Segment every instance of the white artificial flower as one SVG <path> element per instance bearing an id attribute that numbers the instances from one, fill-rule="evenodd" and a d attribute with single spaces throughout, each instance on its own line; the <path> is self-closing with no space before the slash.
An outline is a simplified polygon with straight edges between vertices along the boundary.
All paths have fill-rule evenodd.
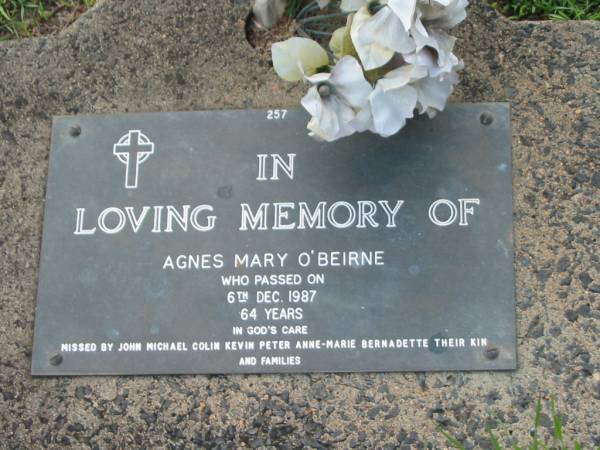
<path id="1" fill-rule="evenodd" d="M 287 81 L 298 81 L 303 79 L 305 75 L 312 75 L 317 72 L 318 68 L 328 65 L 329 59 L 325 50 L 316 42 L 308 38 L 296 37 L 292 37 L 285 41 L 274 43 L 271 48 L 273 64 L 274 69 L 281 78 Z"/>
<path id="2" fill-rule="evenodd" d="M 410 30 L 413 25 L 414 20 L 416 12 L 417 0 L 389 0 L 387 4 L 388 6 L 400 20 L 406 30 Z"/>
<path id="3" fill-rule="evenodd" d="M 467 17 L 465 8 L 468 4 L 468 0 L 388 0 L 387 5 L 401 21 L 406 30 L 411 30 L 423 21 L 427 28 L 449 29 L 455 26 Z"/>
<path id="4" fill-rule="evenodd" d="M 466 18 L 467 0 L 342 0 L 340 7 L 343 11 L 355 13 L 349 15 L 346 25 L 333 33 L 329 46 L 337 62 L 330 73 L 323 71 L 330 64 L 325 50 L 313 40 L 304 38 L 292 38 L 272 46 L 273 66 L 281 78 L 291 81 L 306 80 L 312 84 L 301 103 L 311 116 L 307 126 L 311 136 L 327 141 L 332 141 L 351 134 L 368 130 L 385 137 L 395 134 L 417 113 L 433 117 L 444 108 L 459 78 L 457 72 L 463 68 L 463 63 L 452 53 L 456 39 L 446 32 Z M 316 0 L 320 8 L 328 5 L 330 0 Z M 366 79 L 367 74 L 370 79 L 378 79 L 374 88 Z"/>
<path id="5" fill-rule="evenodd" d="M 426 77 L 416 81 L 413 85 L 417 92 L 418 101 L 417 106 L 420 114 L 428 113 L 429 118 L 433 118 L 436 114 L 444 109 L 449 98 L 459 80 L 458 70 L 462 70 L 463 66 L 462 61 L 453 67 L 451 72 L 447 73 L 443 73 L 435 77 Z"/>
<path id="6" fill-rule="evenodd" d="M 417 47 L 415 52 L 403 55 L 406 62 L 413 64 L 424 65 L 428 67 L 430 76 L 435 77 L 442 73 L 446 73 L 451 71 L 453 67 L 459 64 L 459 60 L 452 52 L 456 39 L 443 31 L 434 29 L 425 30 L 422 24 L 416 24 L 412 31 Z"/>
<path id="7" fill-rule="evenodd" d="M 455 39 L 444 32 L 439 30 L 429 30 L 429 34 L 426 44 L 414 53 L 402 55 L 406 62 L 426 69 L 428 76 L 420 79 L 412 83 L 418 93 L 418 102 L 417 106 L 420 114 L 427 113 L 431 119 L 440 111 L 444 109 L 448 99 L 459 79 L 458 73 L 464 66 L 463 62 L 456 57 L 452 52 Z M 423 44 L 418 38 L 418 43 Z"/>
<path id="8" fill-rule="evenodd" d="M 353 20 L 354 14 L 351 14 L 347 16 L 346 25 L 335 30 L 333 33 L 329 43 L 329 48 L 337 59 L 341 59 L 345 55 L 357 56 L 351 40 L 350 33 L 351 25 Z"/>
<path id="9" fill-rule="evenodd" d="M 374 128 L 373 117 L 370 105 L 369 103 L 367 106 L 359 110 L 356 114 L 356 116 L 352 123 L 352 125 L 355 129 L 356 132 L 363 132 L 368 130 L 374 132 L 375 132 Z"/>
<path id="10" fill-rule="evenodd" d="M 309 135 L 320 140 L 331 141 L 353 134 L 355 131 L 351 124 L 355 117 L 355 112 L 337 96 L 333 95 L 327 95 L 327 98 L 322 97 L 318 90 L 317 86 L 313 86 L 301 100 L 301 104 L 312 116 L 306 127 L 310 130 Z"/>
<path id="11" fill-rule="evenodd" d="M 418 91 L 412 85 L 415 81 L 427 79 L 427 67 L 407 64 L 387 73 L 383 78 L 378 80 L 375 88 L 369 98 L 373 123 L 372 130 L 384 137 L 391 136 L 400 130 L 406 123 L 407 119 L 413 117 L 418 99 Z"/>
<path id="12" fill-rule="evenodd" d="M 369 0 L 342 0 L 340 5 L 340 9 L 343 11 L 348 12 L 354 12 L 358 10 L 364 6 L 366 6 L 369 4 Z"/>
<path id="13" fill-rule="evenodd" d="M 372 15 L 367 6 L 363 6 L 356 13 L 353 19 L 351 29 L 351 38 L 364 69 L 368 71 L 385 65 L 397 53 L 410 53 L 416 49 L 415 43 L 403 25 L 401 21 L 389 7 L 385 6 Z"/>
<path id="14" fill-rule="evenodd" d="M 317 3 L 320 9 L 322 9 L 329 5 L 330 1 L 331 0 L 317 0 Z"/>
<path id="15" fill-rule="evenodd" d="M 466 8 L 468 5 L 468 0 L 419 0 L 418 8 L 422 15 L 421 20 L 429 27 L 445 29 L 449 29 L 457 25 L 466 18 Z"/>
<path id="16" fill-rule="evenodd" d="M 358 116 L 359 112 L 368 107 L 368 99 L 373 89 L 370 84 L 365 78 L 361 67 L 357 60 L 350 56 L 345 56 L 335 65 L 330 73 L 319 73 L 305 78 L 313 85 L 301 101 L 304 108 L 310 113 L 312 117 L 307 126 L 311 135 L 327 141 L 332 141 L 351 134 L 357 131 L 363 131 L 363 123 L 365 112 Z"/>
<path id="17" fill-rule="evenodd" d="M 356 59 L 351 56 L 345 56 L 334 66 L 330 73 L 320 73 L 304 78 L 314 85 L 320 85 L 325 84 L 332 88 L 334 94 L 344 99 L 347 104 L 356 109 L 360 108 L 366 105 L 368 101 L 368 97 L 372 90 L 370 83 L 365 79 L 362 68 Z"/>
<path id="18" fill-rule="evenodd" d="M 343 44 L 344 38 L 347 32 L 346 27 L 340 27 L 335 30 L 332 34 L 329 44 L 329 48 L 336 58 L 341 58 L 343 55 Z"/>

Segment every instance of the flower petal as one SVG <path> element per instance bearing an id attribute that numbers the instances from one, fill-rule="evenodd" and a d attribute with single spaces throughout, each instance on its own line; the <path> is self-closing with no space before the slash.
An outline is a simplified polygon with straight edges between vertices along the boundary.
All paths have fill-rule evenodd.
<path id="1" fill-rule="evenodd" d="M 369 104 L 363 108 L 356 113 L 355 119 L 350 122 L 351 126 L 358 132 L 363 132 L 368 130 L 375 131 L 374 128 L 373 118 L 371 108 Z"/>
<path id="2" fill-rule="evenodd" d="M 384 65 L 392 58 L 395 52 L 406 53 L 414 51 L 416 47 L 413 40 L 403 26 L 399 18 L 387 6 L 382 8 L 372 16 L 367 7 L 362 7 L 355 15 L 352 23 L 351 32 L 352 41 L 356 49 L 365 70 L 371 70 Z"/>
<path id="3" fill-rule="evenodd" d="M 387 4 L 391 8 L 394 13 L 400 20 L 405 30 L 410 30 L 414 19 L 416 10 L 417 0 L 389 0 Z"/>
<path id="4" fill-rule="evenodd" d="M 430 77 L 422 79 L 414 83 L 418 96 L 418 107 L 421 114 L 426 112 L 431 117 L 435 115 L 435 111 L 441 111 L 445 108 L 447 101 L 459 79 L 458 74 L 455 71 L 443 74 L 437 77 Z"/>
<path id="5" fill-rule="evenodd" d="M 346 27 L 340 27 L 334 31 L 331 38 L 329 43 L 329 47 L 332 52 L 337 58 L 341 58 L 343 55 L 343 44 L 344 38 L 346 34 Z"/>
<path id="6" fill-rule="evenodd" d="M 317 68 L 327 65 L 329 61 L 326 51 L 316 42 L 307 38 L 293 37 L 285 41 L 274 43 L 271 48 L 272 54 L 273 66 L 277 74 L 283 79 L 289 81 L 298 81 L 302 79 L 305 74 L 311 75 L 315 73 Z"/>
<path id="7" fill-rule="evenodd" d="M 385 91 L 381 88 L 378 82 L 373 92 L 370 97 L 370 102 L 373 119 L 373 125 L 374 131 L 384 137 L 391 136 L 400 130 L 406 123 L 407 119 L 413 117 L 417 101 L 417 92 L 412 86 L 408 85 L 396 89 Z"/>
<path id="8" fill-rule="evenodd" d="M 368 4 L 368 0 L 342 0 L 340 6 L 341 11 L 350 12 L 356 11 L 365 6 Z"/>
<path id="9" fill-rule="evenodd" d="M 412 31 L 413 36 L 417 45 L 417 53 L 405 55 L 405 60 L 412 64 L 426 65 L 430 71 L 430 76 L 435 77 L 444 72 L 450 72 L 459 61 L 457 57 L 452 52 L 456 39 L 441 30 L 435 29 L 430 29 L 426 35 L 422 34 L 418 27 L 414 27 Z"/>
<path id="10" fill-rule="evenodd" d="M 418 8 L 423 13 L 423 20 L 430 23 L 430 25 L 439 28 L 449 29 L 457 25 L 466 18 L 466 8 L 468 5 L 468 0 L 427 0 L 427 1 L 419 3 Z"/>
<path id="11" fill-rule="evenodd" d="M 312 116 L 317 116 L 321 114 L 322 104 L 322 100 L 319 94 L 316 86 L 312 86 L 301 100 L 302 105 L 307 111 Z"/>
<path id="12" fill-rule="evenodd" d="M 320 72 L 310 76 L 305 76 L 305 80 L 309 81 L 310 83 L 314 85 L 322 83 L 328 82 L 331 76 L 331 73 L 327 72 Z"/>
<path id="13" fill-rule="evenodd" d="M 304 108 L 313 116 L 306 127 L 311 131 L 310 135 L 315 136 L 327 141 L 332 141 L 352 134 L 356 131 L 351 124 L 355 117 L 354 111 L 334 94 L 322 99 L 317 90 L 317 86 L 312 86 L 301 101 Z"/>
<path id="14" fill-rule="evenodd" d="M 331 73 L 330 82 L 334 87 L 336 94 L 340 96 L 353 108 L 363 108 L 368 102 L 368 97 L 373 89 L 371 85 L 365 78 L 362 68 L 356 59 L 350 56 L 345 56 L 336 64 Z"/>
<path id="15" fill-rule="evenodd" d="M 379 87 L 385 91 L 387 91 L 400 88 L 416 80 L 426 77 L 428 72 L 427 67 L 409 64 L 406 64 L 387 73 L 384 78 L 380 79 L 378 82 Z"/>
<path id="16" fill-rule="evenodd" d="M 336 58 L 340 59 L 344 56 L 348 55 L 356 57 L 358 56 L 351 39 L 350 32 L 354 14 L 349 14 L 347 18 L 345 26 L 335 30 L 330 41 L 329 46 Z"/>

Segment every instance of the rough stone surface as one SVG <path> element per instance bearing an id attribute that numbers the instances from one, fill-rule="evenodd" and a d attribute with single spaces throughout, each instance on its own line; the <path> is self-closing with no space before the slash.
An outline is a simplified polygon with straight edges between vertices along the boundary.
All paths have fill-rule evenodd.
<path id="1" fill-rule="evenodd" d="M 555 395 L 564 414 L 564 433 L 590 447 L 600 445 L 600 253 L 600 125 L 600 31 L 598 23 L 510 23 L 479 2 L 471 6 L 469 19 L 459 29 L 459 50 L 467 67 L 455 101 L 510 101 L 513 109 L 514 217 L 519 369 L 512 373 L 330 374 L 286 376 L 234 376 L 33 378 L 29 375 L 42 218 L 52 115 L 77 113 L 186 110 L 296 105 L 304 88 L 284 83 L 273 74 L 268 61 L 257 56 L 244 40 L 244 22 L 251 5 L 238 0 L 104 0 L 61 35 L 0 44 L 0 362 L 0 447 L 5 448 L 316 448 L 444 448 L 446 443 L 435 427 L 440 423 L 469 447 L 490 448 L 484 429 L 490 426 L 506 444 L 529 439 L 535 401 Z M 542 431 L 550 428 L 550 417 L 542 415 Z"/>

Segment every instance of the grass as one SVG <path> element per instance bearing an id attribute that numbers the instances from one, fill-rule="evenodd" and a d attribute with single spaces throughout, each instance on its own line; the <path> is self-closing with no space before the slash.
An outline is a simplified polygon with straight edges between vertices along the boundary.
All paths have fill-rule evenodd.
<path id="1" fill-rule="evenodd" d="M 512 19 L 521 20 L 600 20 L 600 0 L 500 0 L 491 4 L 504 14 Z"/>
<path id="2" fill-rule="evenodd" d="M 96 0 L 0 0 L 0 41 L 14 38 L 27 37 L 54 32 L 69 24 L 82 12 L 94 5 Z"/>
<path id="3" fill-rule="evenodd" d="M 535 408 L 534 425 L 531 434 L 532 435 L 531 442 L 520 445 L 514 445 L 511 447 L 505 447 L 514 450 L 583 450 L 582 445 L 576 441 L 569 441 L 564 434 L 562 427 L 564 416 L 558 412 L 555 398 L 551 398 L 550 403 L 550 410 L 552 426 L 550 441 L 545 441 L 540 438 L 540 428 L 542 409 L 542 404 L 539 398 Z M 438 430 L 445 438 L 448 446 L 460 450 L 465 450 L 465 446 L 445 429 L 440 427 Z M 504 450 L 504 447 L 500 443 L 499 437 L 490 430 L 486 429 L 486 433 L 493 449 L 496 450 Z M 596 450 L 600 450 L 599 446 Z"/>

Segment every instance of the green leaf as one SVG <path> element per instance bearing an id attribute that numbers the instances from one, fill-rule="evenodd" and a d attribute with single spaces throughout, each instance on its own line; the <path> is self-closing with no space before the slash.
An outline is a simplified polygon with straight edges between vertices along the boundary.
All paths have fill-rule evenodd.
<path id="1" fill-rule="evenodd" d="M 438 431 L 446 438 L 448 445 L 449 445 L 454 448 L 460 450 L 466 450 L 464 446 L 453 436 L 447 431 L 440 427 L 438 427 Z"/>
<path id="2" fill-rule="evenodd" d="M 541 419 L 541 412 L 542 406 L 540 397 L 538 398 L 536 404 L 534 422 L 534 430 L 533 441 L 529 448 L 531 450 L 540 450 L 540 442 L 538 438 L 538 429 L 540 425 Z"/>
<path id="3" fill-rule="evenodd" d="M 494 434 L 490 429 L 486 429 L 486 431 L 490 439 L 492 446 L 494 450 L 502 450 L 502 448 L 497 438 Z"/>
<path id="4" fill-rule="evenodd" d="M 560 414 L 557 412 L 556 401 L 555 397 L 551 397 L 551 405 L 552 419 L 554 430 L 554 439 L 562 443 L 563 442 L 563 438 L 561 418 Z"/>
<path id="5" fill-rule="evenodd" d="M 0 5 L 0 15 L 3 16 L 6 20 L 10 22 L 11 20 L 11 19 L 6 11 L 2 5 Z"/>

